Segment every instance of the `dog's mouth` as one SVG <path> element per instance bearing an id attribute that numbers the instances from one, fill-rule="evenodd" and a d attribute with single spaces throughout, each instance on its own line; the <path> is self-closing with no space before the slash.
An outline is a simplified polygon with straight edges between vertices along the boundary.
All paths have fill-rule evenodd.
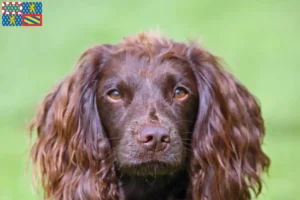
<path id="1" fill-rule="evenodd" d="M 178 145 L 177 148 L 170 146 L 164 150 L 158 151 L 150 151 L 140 147 L 139 145 L 132 145 L 131 148 L 125 148 L 125 145 L 120 145 L 117 150 L 116 159 L 116 168 L 120 172 L 124 174 L 140 176 L 155 176 L 170 175 L 177 171 L 181 168 L 185 161 L 185 156 L 186 156 L 185 152 Z"/>
<path id="2" fill-rule="evenodd" d="M 158 160 L 148 160 L 150 161 L 145 161 L 128 163 L 124 163 L 120 164 L 118 168 L 119 168 L 120 172 L 123 173 L 130 175 L 143 176 L 154 176 L 152 177 L 167 175 L 172 174 L 176 172 L 181 168 L 178 164 L 166 162 Z"/>

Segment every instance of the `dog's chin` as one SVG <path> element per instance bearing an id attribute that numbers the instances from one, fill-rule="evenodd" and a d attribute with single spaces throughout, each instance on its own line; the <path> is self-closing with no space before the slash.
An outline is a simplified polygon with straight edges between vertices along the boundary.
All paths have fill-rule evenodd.
<path id="1" fill-rule="evenodd" d="M 153 160 L 152 161 L 142 162 L 135 162 L 125 163 L 119 164 L 119 169 L 121 173 L 133 176 L 151 176 L 155 177 L 160 176 L 171 175 L 177 172 L 181 169 L 181 165 L 177 163 L 170 163 L 161 161 Z"/>

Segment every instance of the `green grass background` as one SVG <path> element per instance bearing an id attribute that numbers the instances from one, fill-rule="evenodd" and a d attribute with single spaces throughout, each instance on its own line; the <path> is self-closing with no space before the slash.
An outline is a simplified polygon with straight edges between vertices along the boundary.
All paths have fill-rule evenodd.
<path id="1" fill-rule="evenodd" d="M 300 199 L 299 179 L 300 175 L 300 83 L 299 79 L 300 67 L 300 0 L 255 0 L 251 1 L 233 0 L 220 1 L 210 0 L 175 1 L 167 0 L 153 0 L 149 1 L 137 0 L 118 1 L 114 0 L 71 0 L 57 1 L 43 1 L 43 27 L 0 27 L 0 200 L 38 199 L 37 195 L 32 191 L 30 174 L 25 171 L 29 143 L 24 126 L 33 115 L 36 105 L 59 79 L 71 71 L 76 60 L 84 49 L 96 43 L 114 43 L 120 41 L 122 37 L 140 32 L 159 28 L 164 34 L 180 41 L 192 38 L 199 38 L 208 49 L 225 60 L 229 70 L 235 74 L 260 100 L 266 124 L 267 132 L 264 148 L 272 160 L 269 176 L 265 176 L 264 181 L 266 185 L 259 200 L 295 200 Z"/>

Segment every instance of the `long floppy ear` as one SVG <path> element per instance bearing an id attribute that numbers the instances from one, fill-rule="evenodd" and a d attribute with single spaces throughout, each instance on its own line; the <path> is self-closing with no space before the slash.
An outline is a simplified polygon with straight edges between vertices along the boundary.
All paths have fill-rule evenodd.
<path id="1" fill-rule="evenodd" d="M 255 195 L 259 194 L 262 188 L 261 173 L 268 168 L 270 164 L 270 160 L 262 150 L 261 146 L 264 133 L 264 126 L 260 108 L 257 102 L 252 94 L 228 72 L 223 69 L 220 65 L 217 58 L 203 49 L 195 47 L 191 47 L 189 51 L 189 58 L 195 72 L 198 84 L 199 100 L 199 109 L 192 140 L 193 156 L 192 154 L 191 164 L 193 200 L 247 200 L 251 198 L 250 190 L 252 189 Z"/>
<path id="2" fill-rule="evenodd" d="M 96 104 L 96 88 L 99 81 L 100 73 L 108 56 L 108 46 L 103 45 L 93 47 L 89 49 L 81 56 L 73 73 L 67 77 L 47 95 L 41 104 L 34 119 L 31 124 L 31 135 L 37 131 L 37 138 L 32 148 L 30 157 L 33 163 L 34 173 L 40 181 L 45 192 L 44 199 L 67 200 L 81 200 L 85 199 L 94 200 L 105 200 L 116 199 L 117 191 L 113 162 L 110 158 L 110 146 L 102 127 Z"/>

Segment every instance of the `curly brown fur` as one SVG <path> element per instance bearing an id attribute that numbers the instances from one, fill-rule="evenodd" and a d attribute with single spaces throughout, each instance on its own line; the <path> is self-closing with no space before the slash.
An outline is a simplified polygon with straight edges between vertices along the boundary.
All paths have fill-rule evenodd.
<path id="1" fill-rule="evenodd" d="M 112 45 L 98 45 L 86 50 L 80 58 L 74 71 L 66 77 L 44 98 L 31 125 L 31 135 L 37 133 L 37 138 L 31 150 L 30 157 L 33 163 L 35 173 L 40 181 L 45 193 L 44 199 L 67 200 L 106 200 L 133 199 L 181 200 L 185 199 L 202 200 L 249 200 L 251 196 L 251 188 L 256 196 L 261 192 L 262 186 L 261 173 L 269 168 L 270 160 L 261 149 L 264 132 L 264 126 L 259 105 L 251 93 L 231 74 L 221 67 L 219 59 L 197 44 L 189 44 L 179 43 L 152 33 L 141 33 L 134 37 L 127 37 L 121 43 Z M 142 130 L 164 131 L 168 138 L 159 151 L 140 142 Z M 121 98 L 115 101 L 108 96 L 113 89 L 118 89 Z M 176 99 L 173 94 L 178 87 L 187 94 L 181 99 Z"/>

